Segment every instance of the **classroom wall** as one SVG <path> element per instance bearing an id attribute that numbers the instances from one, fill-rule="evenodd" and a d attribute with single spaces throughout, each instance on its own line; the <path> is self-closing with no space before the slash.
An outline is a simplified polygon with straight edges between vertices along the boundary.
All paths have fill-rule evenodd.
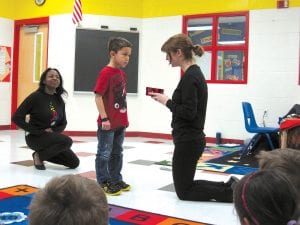
<path id="1" fill-rule="evenodd" d="M 299 101 L 299 87 L 298 83 L 299 71 L 299 22 L 300 8 L 291 8 L 284 10 L 271 9 L 267 10 L 250 10 L 250 25 L 248 79 L 248 85 L 220 84 L 209 84 L 209 96 L 207 118 L 205 129 L 207 136 L 214 137 L 216 132 L 221 132 L 224 138 L 239 139 L 247 139 L 250 135 L 245 131 L 244 126 L 241 102 L 246 100 L 252 102 L 258 122 L 262 123 L 263 110 L 269 111 L 265 122 L 269 126 L 277 126 L 278 117 L 285 114 L 291 106 Z M 180 78 L 180 69 L 170 67 L 165 59 L 165 55 L 160 52 L 160 47 L 169 36 L 181 32 L 182 22 L 182 17 L 178 16 L 138 19 L 88 15 L 82 26 L 98 28 L 102 24 L 108 25 L 113 30 L 128 30 L 129 25 L 137 27 L 141 34 L 140 40 L 139 91 L 138 95 L 128 95 L 128 103 L 130 124 L 128 131 L 152 132 L 170 134 L 170 123 L 171 115 L 169 110 L 146 96 L 144 92 L 146 86 L 162 87 L 170 97 Z M 96 124 L 97 112 L 95 106 L 93 94 L 72 94 L 73 85 L 74 39 L 75 28 L 69 25 L 69 18 L 67 14 L 62 16 L 52 16 L 50 20 L 49 65 L 59 67 L 67 78 L 66 86 L 70 93 L 67 105 L 69 123 L 67 129 L 73 131 L 91 131 L 96 130 Z M 53 36 L 58 33 L 64 33 L 62 42 L 60 36 Z M 62 53 L 61 48 L 65 49 Z"/>
<path id="2" fill-rule="evenodd" d="M 299 103 L 300 90 L 298 85 L 299 73 L 299 49 L 300 7 L 296 7 L 280 10 L 276 9 L 250 10 L 248 84 L 244 85 L 222 84 L 208 84 L 209 94 L 207 117 L 205 131 L 208 137 L 214 137 L 216 132 L 221 132 L 224 138 L 235 139 L 245 139 L 252 136 L 245 131 L 241 105 L 241 101 L 247 100 L 253 104 L 258 123 L 262 122 L 263 111 L 268 110 L 266 124 L 275 126 L 279 116 L 284 115 L 294 103 Z M 128 131 L 150 132 L 166 134 L 171 133 L 170 125 L 171 115 L 169 110 L 143 94 L 146 86 L 162 87 L 170 97 L 180 78 L 180 72 L 178 68 L 171 68 L 165 60 L 165 55 L 160 52 L 160 47 L 169 36 L 181 32 L 182 22 L 182 15 L 148 18 L 140 18 L 84 14 L 82 26 L 88 28 L 98 28 L 102 25 L 108 25 L 111 30 L 129 30 L 129 27 L 137 27 L 140 33 L 139 74 L 139 94 L 128 96 L 128 101 L 130 125 Z M 75 42 L 75 27 L 71 22 L 71 14 L 50 15 L 48 66 L 58 67 L 64 76 L 65 86 L 69 93 L 67 101 L 67 110 L 68 122 L 67 131 L 95 131 L 97 114 L 93 93 L 83 94 L 73 93 Z M 0 125 L 10 125 L 11 84 L 0 83 Z M 13 20 L 0 18 L 0 45 L 13 46 Z"/>
<path id="3" fill-rule="evenodd" d="M 11 82 L 0 82 L 0 126 L 3 125 L 10 125 L 11 105 L 11 92 L 12 94 L 11 87 Z M 12 47 L 13 45 L 14 21 L 9 19 L 1 18 L 0 19 L 0 46 L 5 46 Z M 11 51 L 13 51 L 13 48 L 11 48 Z"/>
<path id="4" fill-rule="evenodd" d="M 201 14 L 221 12 L 228 12 L 248 10 L 265 9 L 276 8 L 277 0 L 226 0 L 215 0 L 211 1 L 203 0 L 190 0 L 183 3 L 182 0 L 113 0 L 82 0 L 82 9 L 84 14 L 101 15 L 141 18 L 152 18 L 166 16 Z M 58 15 L 71 13 L 73 9 L 74 0 L 47 0 L 43 6 L 39 6 L 35 5 L 34 0 L 9 0 L 0 0 L 0 13 L 1 17 L 13 19 L 17 20 L 40 17 L 44 17 L 50 15 Z M 300 0 L 289 0 L 289 7 L 300 7 Z"/>

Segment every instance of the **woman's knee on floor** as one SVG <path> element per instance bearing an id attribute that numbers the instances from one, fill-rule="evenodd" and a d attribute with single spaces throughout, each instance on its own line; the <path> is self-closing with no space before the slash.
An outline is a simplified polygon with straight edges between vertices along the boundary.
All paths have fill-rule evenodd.
<path id="1" fill-rule="evenodd" d="M 74 158 L 72 162 L 69 162 L 71 163 L 67 166 L 71 169 L 74 169 L 78 167 L 80 163 L 80 161 L 78 157 L 76 158 Z"/>
<path id="2" fill-rule="evenodd" d="M 187 197 L 187 192 L 182 190 L 176 190 L 177 197 L 181 200 L 188 200 Z"/>
<path id="3" fill-rule="evenodd" d="M 64 136 L 61 140 L 61 142 L 63 142 L 66 147 L 69 148 L 72 146 L 73 142 L 73 141 L 69 136 L 63 135 Z"/>

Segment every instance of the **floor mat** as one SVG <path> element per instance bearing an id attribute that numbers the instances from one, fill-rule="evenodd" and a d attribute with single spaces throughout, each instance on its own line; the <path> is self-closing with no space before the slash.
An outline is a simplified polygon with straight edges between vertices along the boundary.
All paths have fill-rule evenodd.
<path id="1" fill-rule="evenodd" d="M 38 189 L 29 185 L 19 185 L 0 189 L 0 224 L 2 225 L 6 224 L 17 225 L 27 225 L 28 223 L 27 216 L 29 212 L 28 207 L 34 194 Z M 176 224 L 195 225 L 210 225 L 206 223 L 197 222 L 163 215 L 128 208 L 109 204 L 109 225 L 129 225 L 133 224 L 144 225 L 172 225 Z"/>
<path id="2" fill-rule="evenodd" d="M 233 174 L 244 175 L 258 170 L 258 164 L 256 159 L 254 155 L 246 155 L 240 158 L 241 150 L 242 146 L 233 147 L 216 146 L 212 147 L 207 147 L 203 153 L 197 164 L 197 169 L 202 170 L 218 172 Z M 171 160 L 163 160 L 155 163 L 156 164 L 164 166 L 172 166 Z"/>

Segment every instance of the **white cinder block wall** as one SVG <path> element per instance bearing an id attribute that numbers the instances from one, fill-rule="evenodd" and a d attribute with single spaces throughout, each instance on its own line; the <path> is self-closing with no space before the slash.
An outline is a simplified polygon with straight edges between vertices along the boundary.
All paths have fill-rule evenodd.
<path id="1" fill-rule="evenodd" d="M 264 110 L 268 112 L 266 122 L 267 126 L 276 126 L 279 116 L 283 115 L 295 104 L 300 102 L 300 88 L 298 84 L 299 74 L 299 48 L 300 8 L 257 10 L 250 11 L 248 79 L 248 85 L 241 85 L 209 84 L 209 95 L 207 117 L 205 131 L 208 137 L 214 137 L 216 132 L 221 132 L 223 138 L 238 139 L 245 139 L 252 136 L 245 131 L 241 105 L 241 101 L 250 101 L 253 105 L 258 122 L 261 123 Z M 93 28 L 98 29 L 102 25 L 107 25 L 112 30 L 127 30 L 131 27 L 136 27 L 140 33 L 139 70 L 139 90 L 137 95 L 128 95 L 128 103 L 130 124 L 128 131 L 163 133 L 169 134 L 171 117 L 169 110 L 151 99 L 145 95 L 145 86 L 151 86 L 165 88 L 166 94 L 171 95 L 180 78 L 180 72 L 178 68 L 171 68 L 165 59 L 165 55 L 160 51 L 160 47 L 169 36 L 181 32 L 182 24 L 182 17 L 180 16 L 140 19 L 116 17 L 85 15 L 82 24 L 83 28 Z M 59 68 L 64 77 L 65 87 L 68 91 L 67 108 L 68 123 L 67 130 L 72 131 L 96 131 L 96 126 L 97 111 L 95 106 L 93 93 L 73 93 L 74 63 L 75 49 L 75 28 L 71 22 L 71 15 L 50 16 L 48 66 Z M 10 120 L 10 112 L 2 114 L 4 108 L 10 108 L 11 100 L 11 92 L 7 90 L 7 84 L 0 83 L 0 125 L 8 125 Z M 0 44 L 12 46 L 13 30 L 13 21 L 0 19 Z M 1 28 L 6 26 L 6 32 Z"/>

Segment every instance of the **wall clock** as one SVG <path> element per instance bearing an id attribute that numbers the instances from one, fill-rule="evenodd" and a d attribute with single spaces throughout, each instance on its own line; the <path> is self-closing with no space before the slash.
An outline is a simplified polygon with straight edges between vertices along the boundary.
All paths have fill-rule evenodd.
<path id="1" fill-rule="evenodd" d="M 35 0 L 35 4 L 39 6 L 43 5 L 46 1 L 47 0 Z"/>

